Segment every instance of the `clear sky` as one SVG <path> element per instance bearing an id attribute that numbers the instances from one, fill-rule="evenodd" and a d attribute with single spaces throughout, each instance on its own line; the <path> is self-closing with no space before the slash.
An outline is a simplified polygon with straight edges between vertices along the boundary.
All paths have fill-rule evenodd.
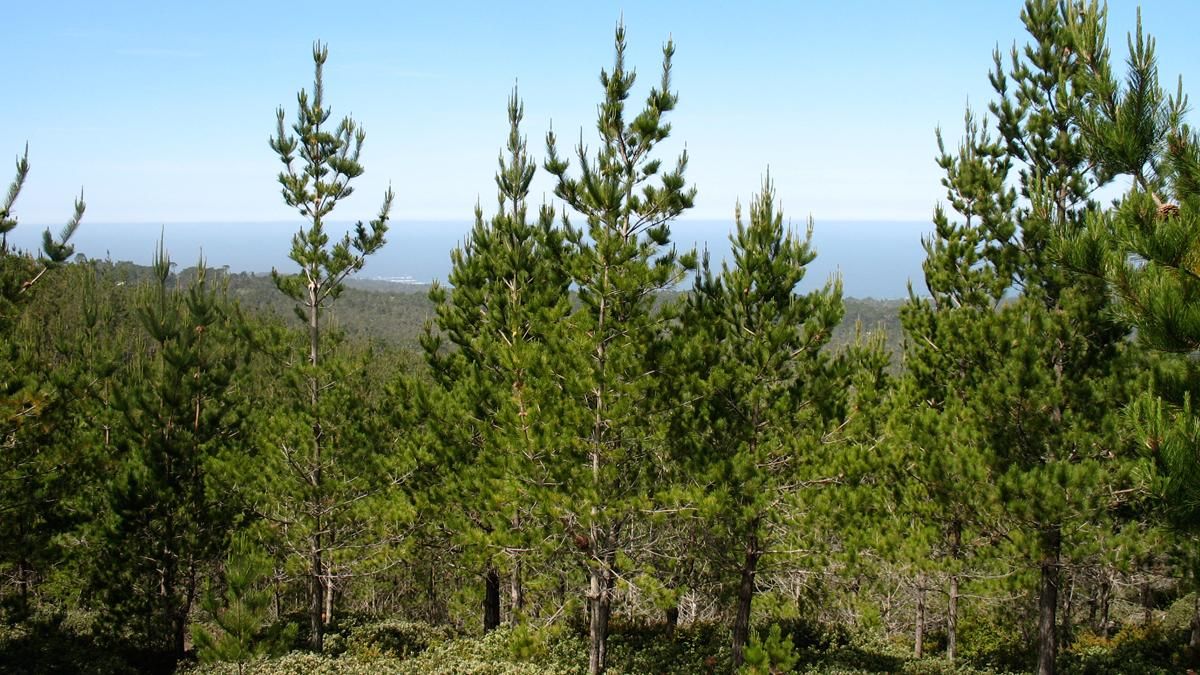
<path id="1" fill-rule="evenodd" d="M 505 100 L 515 81 L 520 85 L 531 149 L 540 158 L 551 122 L 563 141 L 593 140 L 599 69 L 612 63 L 612 28 L 622 14 L 628 30 L 628 62 L 641 74 L 637 98 L 659 77 L 661 43 L 672 35 L 677 45 L 673 82 L 681 97 L 669 150 L 672 157 L 685 143 L 692 157 L 688 176 L 700 190 L 692 218 L 724 219 L 755 190 L 769 165 L 789 216 L 798 220 L 926 220 L 940 195 L 933 130 L 941 124 L 951 144 L 958 139 L 964 105 L 986 106 L 992 50 L 1025 40 L 1018 19 L 1020 3 L 982 1 L 710 3 L 706 2 L 374 2 L 41 2 L 13 0 L 5 7 L 4 101 L 0 108 L 0 157 L 13 158 L 28 141 L 32 171 L 16 213 L 27 224 L 61 223 L 69 214 L 71 198 L 84 187 L 90 222 L 234 222 L 295 220 L 278 196 L 276 159 L 267 145 L 277 105 L 293 112 L 297 90 L 311 85 L 311 42 L 318 38 L 330 44 L 325 88 L 336 117 L 350 112 L 368 131 L 363 160 L 367 170 L 353 199 L 334 216 L 343 219 L 370 218 L 389 181 L 397 191 L 394 216 L 401 220 L 469 219 L 476 199 L 493 206 L 495 160 L 505 138 Z M 1200 23 L 1200 1 L 1145 1 L 1143 23 L 1158 39 L 1162 75 L 1200 77 L 1200 56 L 1193 32 Z M 1110 1 L 1110 38 L 1120 55 L 1137 10 L 1134 2 Z M 534 189 L 549 194 L 551 184 L 541 176 Z M 0 177 L 7 184 L 12 166 L 5 159 Z"/>

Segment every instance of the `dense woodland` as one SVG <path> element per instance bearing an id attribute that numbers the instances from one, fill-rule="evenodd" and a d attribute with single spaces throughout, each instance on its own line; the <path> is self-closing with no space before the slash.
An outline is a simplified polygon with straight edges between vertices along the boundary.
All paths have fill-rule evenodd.
<path id="1" fill-rule="evenodd" d="M 349 286 L 369 255 L 405 237 L 390 225 L 391 191 L 376 214 L 339 238 L 326 225 L 361 173 L 365 134 L 354 120 L 334 117 L 321 80 L 327 48 L 314 45 L 315 80 L 273 126 L 282 198 L 305 222 L 290 244 L 294 266 L 260 278 L 171 259 L 161 241 L 152 268 L 76 257 L 70 243 L 86 205 L 35 254 L 8 245 L 30 164 L 22 155 L 0 214 L 0 671 L 14 672 L 379 673 L 1179 672 L 1199 665 L 1200 421 L 1192 406 L 1200 344 L 1200 137 L 1186 125 L 1187 99 L 1158 80 L 1153 39 L 1137 31 L 1121 54 L 1110 53 L 1103 8 L 1073 0 L 1027 0 L 1022 13 L 1029 41 L 994 56 L 992 102 L 935 139 L 946 193 L 925 246 L 924 283 L 897 304 L 844 300 L 838 279 L 806 293 L 796 290 L 814 256 L 808 229 L 781 213 L 769 174 L 734 217 L 733 257 L 722 265 L 671 245 L 671 224 L 693 205 L 686 156 L 663 158 L 657 146 L 670 134 L 672 42 L 653 85 L 639 94 L 618 25 L 613 63 L 601 73 L 596 135 L 570 149 L 549 132 L 542 157 L 531 154 L 518 91 L 509 100 L 493 205 L 480 205 L 446 283 L 412 294 Z M 538 170 L 554 178 L 554 202 L 531 204 L 528 186 Z"/>

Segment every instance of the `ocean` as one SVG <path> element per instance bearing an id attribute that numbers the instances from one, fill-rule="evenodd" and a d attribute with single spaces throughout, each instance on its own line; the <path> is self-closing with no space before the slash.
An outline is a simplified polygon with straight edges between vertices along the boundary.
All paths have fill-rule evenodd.
<path id="1" fill-rule="evenodd" d="M 292 237 L 300 223 L 172 223 L 164 224 L 92 223 L 84 220 L 74 240 L 77 253 L 93 258 L 149 264 L 161 234 L 172 261 L 183 267 L 194 266 L 202 252 L 209 267 L 228 267 L 231 271 L 265 273 L 274 268 L 287 271 L 294 265 L 287 257 Z M 835 274 L 841 274 L 846 297 L 888 299 L 906 297 L 909 280 L 919 292 L 923 290 L 921 236 L 933 230 L 930 222 L 816 221 L 812 241 L 817 255 L 801 285 L 801 291 L 819 287 Z M 359 278 L 400 279 L 421 284 L 447 278 L 450 251 L 462 242 L 471 225 L 465 221 L 402 221 L 392 221 L 386 246 L 368 261 Z M 681 250 L 694 246 L 701 250 L 707 247 L 714 266 L 730 258 L 731 221 L 681 220 L 672 225 L 672 239 Z M 9 237 L 11 243 L 28 250 L 39 246 L 43 226 L 21 223 Z M 331 227 L 331 233 L 344 231 L 348 224 Z M 795 228 L 806 227 L 803 221 L 793 222 Z"/>

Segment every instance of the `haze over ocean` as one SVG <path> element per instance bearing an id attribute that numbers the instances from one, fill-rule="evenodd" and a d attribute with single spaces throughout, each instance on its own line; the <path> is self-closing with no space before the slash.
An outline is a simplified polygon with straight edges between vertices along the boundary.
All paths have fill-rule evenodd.
<path id="1" fill-rule="evenodd" d="M 77 252 L 93 258 L 149 264 L 160 233 L 172 260 L 183 268 L 194 265 L 202 251 L 209 267 L 227 266 L 234 272 L 269 272 L 272 267 L 291 272 L 296 265 L 287 258 L 292 234 L 298 229 L 299 222 L 134 224 L 90 223 L 85 220 L 74 239 Z M 932 223 L 908 221 L 815 221 L 812 239 L 817 256 L 800 288 L 807 291 L 824 283 L 832 274 L 840 270 L 846 297 L 905 298 L 909 278 L 919 293 L 924 289 L 921 265 L 924 255 L 919 238 L 932 230 Z M 470 228 L 469 221 L 402 221 L 392 221 L 386 247 L 368 261 L 359 279 L 409 277 L 418 282 L 445 281 L 450 267 L 450 250 L 459 245 Z M 731 220 L 680 220 L 672 226 L 672 239 L 680 249 L 695 245 L 701 251 L 707 244 L 714 267 L 729 257 Z M 9 239 L 18 246 L 36 251 L 45 225 L 21 224 Z M 805 220 L 792 220 L 792 226 L 803 232 Z M 330 231 L 341 233 L 347 225 L 343 223 Z"/>

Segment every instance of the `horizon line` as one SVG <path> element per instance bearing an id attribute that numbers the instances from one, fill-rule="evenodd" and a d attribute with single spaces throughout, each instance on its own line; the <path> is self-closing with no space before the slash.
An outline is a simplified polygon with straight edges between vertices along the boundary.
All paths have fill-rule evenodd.
<path id="1" fill-rule="evenodd" d="M 107 225 L 243 225 L 250 224 L 273 225 L 295 225 L 301 220 L 179 220 L 109 220 L 99 221 L 87 220 L 86 215 L 80 224 Z M 813 218 L 814 223 L 885 223 L 910 224 L 932 224 L 932 219 L 892 218 L 887 219 L 838 217 L 826 219 Z M 389 219 L 389 224 L 406 222 L 431 223 L 473 224 L 474 217 L 457 219 L 453 218 L 399 218 Z M 680 218 L 670 222 L 679 223 L 710 223 L 727 221 L 732 225 L 735 221 L 731 218 Z M 53 222 L 34 222 L 18 223 L 18 227 L 50 227 L 61 226 L 61 221 Z M 355 219 L 347 220 L 328 220 L 328 224 L 339 225 L 370 221 Z M 807 222 L 807 218 L 791 220 L 793 222 Z"/>

